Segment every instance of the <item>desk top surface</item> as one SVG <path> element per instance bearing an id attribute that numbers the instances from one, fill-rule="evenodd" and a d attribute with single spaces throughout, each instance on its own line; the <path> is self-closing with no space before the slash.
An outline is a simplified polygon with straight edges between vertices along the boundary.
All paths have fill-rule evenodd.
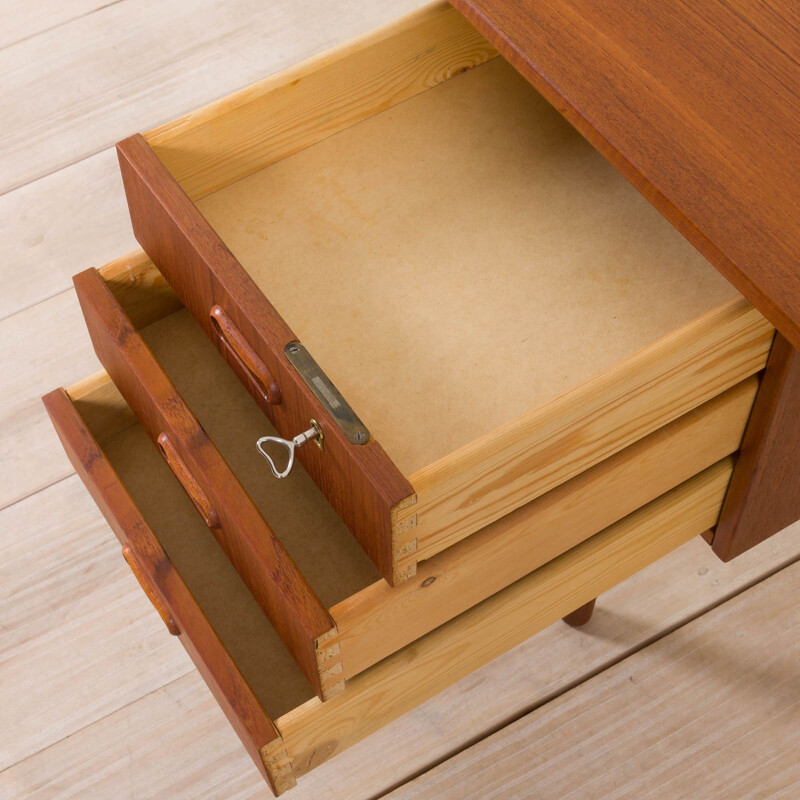
<path id="1" fill-rule="evenodd" d="M 788 0 L 510 0 L 450 0 L 548 100 L 644 194 L 786 337 L 800 349 L 800 4 Z"/>

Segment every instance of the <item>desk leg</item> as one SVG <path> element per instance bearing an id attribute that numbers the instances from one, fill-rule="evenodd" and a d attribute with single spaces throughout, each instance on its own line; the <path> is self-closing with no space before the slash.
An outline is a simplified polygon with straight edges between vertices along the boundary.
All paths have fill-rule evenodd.
<path id="1" fill-rule="evenodd" d="M 595 606 L 596 598 L 590 601 L 569 614 L 562 618 L 564 622 L 573 627 L 579 627 L 589 622 L 593 614 Z"/>
<path id="2" fill-rule="evenodd" d="M 796 521 L 800 516 L 800 354 L 780 333 L 776 334 L 764 375 L 744 437 L 740 454 L 711 544 L 720 559 L 727 562 Z"/>

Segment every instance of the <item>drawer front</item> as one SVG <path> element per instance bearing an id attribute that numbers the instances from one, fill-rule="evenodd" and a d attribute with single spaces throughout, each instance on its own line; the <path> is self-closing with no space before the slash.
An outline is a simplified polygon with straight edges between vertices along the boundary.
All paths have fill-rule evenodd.
<path id="1" fill-rule="evenodd" d="M 394 583 L 397 577 L 393 569 L 392 512 L 414 495 L 410 485 L 374 438 L 363 444 L 353 444 L 285 356 L 285 348 L 297 338 L 140 135 L 134 136 L 117 145 L 134 233 L 141 245 L 221 352 L 282 436 L 290 439 L 308 428 L 310 419 L 319 420 L 327 447 L 299 449 L 298 457 L 388 582 Z"/>
<path id="2" fill-rule="evenodd" d="M 97 355 L 149 436 L 158 447 L 169 466 L 320 697 L 324 699 L 343 688 L 342 682 L 322 678 L 318 654 L 318 640 L 332 634 L 334 626 L 332 619 L 239 482 L 182 399 L 96 270 L 87 270 L 73 279 Z"/>
<path id="3" fill-rule="evenodd" d="M 170 632 L 177 635 L 262 774 L 276 792 L 280 788 L 281 774 L 274 756 L 272 764 L 265 759 L 266 752 L 280 752 L 280 738 L 276 728 L 267 715 L 148 525 L 65 391 L 60 389 L 45 396 L 43 400 L 67 455 L 122 545 L 124 556 L 145 592 L 165 622 Z"/>

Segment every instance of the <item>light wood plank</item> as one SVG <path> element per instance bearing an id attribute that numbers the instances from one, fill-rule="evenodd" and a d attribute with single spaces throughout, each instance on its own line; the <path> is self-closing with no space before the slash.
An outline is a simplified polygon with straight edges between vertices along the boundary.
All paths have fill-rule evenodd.
<path id="1" fill-rule="evenodd" d="M 240 0 L 226 3 L 204 0 L 188 4 L 182 0 L 146 0 L 115 4 L 0 51 L 0 72 L 4 77 L 4 89 L 0 101 L 0 114 L 4 127 L 4 145 L 0 160 L 0 194 L 98 152 L 133 132 L 153 127 L 335 44 L 362 34 L 423 4 L 418 0 L 396 0 L 391 4 L 368 4 L 355 0 L 333 5 L 316 0 L 287 4 Z"/>
<path id="2" fill-rule="evenodd" d="M 0 509 L 72 473 L 39 398 L 54 387 L 70 385 L 99 370 L 100 366 L 92 347 L 74 290 L 70 289 L 0 321 L 0 368 L 4 383 L 0 399 L 0 446 L 5 454 L 0 466 Z M 179 306 L 172 292 L 165 289 L 164 281 L 139 250 L 106 265 L 108 275 L 136 323 L 142 324 Z"/>
<path id="3" fill-rule="evenodd" d="M 0 196 L 0 234 L 4 255 L 0 268 L 4 289 L 4 300 L 0 318 L 7 317 L 70 288 L 72 275 L 91 266 L 98 266 L 136 247 L 131 227 L 115 151 L 108 149 L 68 167 Z"/>
<path id="4" fill-rule="evenodd" d="M 800 634 L 800 564 L 795 564 L 478 744 L 388 796 L 393 800 L 511 798 L 526 796 L 534 786 L 536 798 L 668 798 L 672 800 L 733 797 L 795 798 L 800 795 Z"/>
<path id="5" fill-rule="evenodd" d="M 0 394 L 0 446 L 3 456 L 0 466 L 0 509 L 72 473 L 71 468 L 40 400 L 41 395 L 60 385 L 67 385 L 99 370 L 100 365 L 94 354 L 74 291 L 70 289 L 48 300 L 0 321 L 0 372 L 3 376 L 3 390 Z"/>
<path id="6" fill-rule="evenodd" d="M 727 458 L 563 555 L 421 639 L 352 679 L 344 693 L 323 703 L 316 698 L 279 718 L 276 722 L 296 777 L 304 774 L 509 649 L 712 526 L 717 519 L 734 461 Z"/>
<path id="7" fill-rule="evenodd" d="M 116 800 L 120 798 L 162 798 L 192 800 L 241 800 L 245 798 L 268 800 L 272 795 L 199 675 L 193 672 L 148 695 L 0 774 L 0 799 L 5 800 Z M 186 725 L 186 709 L 191 709 L 192 727 Z"/>
<path id="8" fill-rule="evenodd" d="M 542 407 L 537 408 L 410 476 L 418 498 L 417 504 L 398 511 L 398 544 L 416 540 L 416 549 L 406 557 L 408 561 L 425 559 L 535 498 L 764 367 L 773 336 L 772 326 L 742 298 L 736 298 L 682 327 L 657 342 Z"/>
<path id="9" fill-rule="evenodd" d="M 348 680 L 359 672 L 549 561 L 738 449 L 759 383 L 755 376 L 708 403 L 494 523 L 490 530 L 480 531 L 419 566 L 416 577 L 393 588 L 380 580 L 330 609 L 337 626 L 345 676 Z"/>
<path id="10" fill-rule="evenodd" d="M 66 391 L 78 410 L 82 418 L 100 444 L 108 438 L 136 424 L 137 419 L 105 371 L 101 371 L 69 387 Z"/>
<path id="11" fill-rule="evenodd" d="M 190 197 L 195 200 L 415 95 L 460 72 L 498 54 L 448 3 L 440 2 L 260 82 L 144 135 L 145 139 Z"/>
<path id="12" fill-rule="evenodd" d="M 173 645 L 120 555 L 120 547 L 78 478 L 74 475 L 0 512 L 0 705 L 4 725 L 0 726 L 0 770 L 42 749 L 194 669 L 182 648 Z"/>
<path id="13" fill-rule="evenodd" d="M 402 777 L 422 771 L 498 727 L 559 694 L 766 575 L 800 557 L 800 527 L 794 526 L 727 565 L 720 563 L 700 538 L 692 541 L 605 593 L 592 622 L 591 636 L 557 623 L 301 779 L 290 798 L 367 800 L 390 790 Z M 271 795 L 197 673 L 192 673 L 95 723 L 0 774 L 0 798 L 46 800 L 56 796 L 98 800 L 119 796 L 169 797 L 178 800 L 242 798 L 264 800 Z M 119 653 L 105 661 L 108 671 L 125 670 L 127 654 Z M 178 651 L 183 650 L 167 634 L 161 634 Z"/>
<path id="14" fill-rule="evenodd" d="M 55 28 L 77 18 L 93 12 L 118 0 L 39 0 L 35 3 L 18 3 L 7 0 L 0 7 L 0 49 L 4 48 L 48 30 Z"/>

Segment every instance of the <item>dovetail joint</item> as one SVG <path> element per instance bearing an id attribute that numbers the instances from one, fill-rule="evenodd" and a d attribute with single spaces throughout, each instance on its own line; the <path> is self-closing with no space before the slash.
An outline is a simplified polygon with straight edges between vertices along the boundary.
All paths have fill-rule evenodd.
<path id="1" fill-rule="evenodd" d="M 418 524 L 418 513 L 413 513 L 404 519 L 400 519 L 400 511 L 414 506 L 417 502 L 417 495 L 414 494 L 394 506 L 391 513 L 392 535 L 393 576 L 395 584 L 401 583 L 415 576 L 417 571 L 416 558 L 409 563 L 400 563 L 413 558 L 418 546 L 418 540 L 416 536 L 409 538 L 413 535 Z"/>
<path id="2" fill-rule="evenodd" d="M 395 583 L 398 584 L 415 577 L 417 573 L 417 562 L 416 561 L 403 566 L 395 565 L 394 574 Z"/>
<path id="3" fill-rule="evenodd" d="M 418 516 L 416 513 L 403 520 L 398 520 L 393 527 L 395 534 L 401 534 L 409 530 L 416 529 L 418 522 Z"/>
<path id="4" fill-rule="evenodd" d="M 297 785 L 292 761 L 287 752 L 282 738 L 278 737 L 261 748 L 260 753 L 265 769 L 276 795 L 281 794 Z"/>
<path id="5" fill-rule="evenodd" d="M 336 641 L 324 647 L 324 643 L 329 641 L 339 633 L 335 627 L 316 639 L 315 647 L 317 666 L 319 673 L 322 696 L 323 700 L 328 700 L 344 691 L 345 683 L 343 676 L 343 666 L 341 656 L 341 643 Z"/>

